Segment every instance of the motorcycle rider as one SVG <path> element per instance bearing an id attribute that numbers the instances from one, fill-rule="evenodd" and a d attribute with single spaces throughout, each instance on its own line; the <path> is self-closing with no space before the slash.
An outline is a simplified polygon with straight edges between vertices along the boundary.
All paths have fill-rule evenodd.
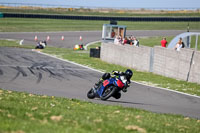
<path id="1" fill-rule="evenodd" d="M 118 80 L 120 80 L 124 83 L 124 87 L 122 89 L 123 92 L 127 92 L 127 88 L 129 87 L 131 82 L 130 80 L 133 74 L 133 72 L 129 69 L 128 68 L 125 72 L 117 71 L 112 71 L 112 74 L 108 73 L 104 73 L 102 77 L 99 81 L 99 82 L 94 85 L 98 86 L 103 83 L 103 81 L 110 78 L 110 77 L 114 77 Z M 116 97 L 114 98 L 119 99 L 121 97 L 121 93 L 119 93 L 121 92 L 117 93 L 112 97 Z M 98 87 L 93 87 L 96 88 Z"/>
<path id="2" fill-rule="evenodd" d="M 41 41 L 39 43 L 38 41 L 37 47 L 36 45 L 35 49 L 43 49 L 47 46 L 47 42 L 45 41 Z"/>

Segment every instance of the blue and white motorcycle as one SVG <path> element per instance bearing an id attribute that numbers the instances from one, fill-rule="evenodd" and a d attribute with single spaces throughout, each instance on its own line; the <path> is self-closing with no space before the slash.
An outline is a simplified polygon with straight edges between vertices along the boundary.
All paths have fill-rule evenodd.
<path id="1" fill-rule="evenodd" d="M 121 79 L 122 77 L 120 78 L 112 77 L 108 79 L 103 81 L 103 82 L 98 85 L 96 85 L 92 88 L 91 88 L 87 94 L 87 96 L 89 99 L 100 98 L 102 100 L 106 100 L 110 98 L 111 97 L 115 97 L 113 98 L 119 99 L 121 97 L 121 93 L 120 93 L 123 88 L 126 88 L 126 82 L 123 83 L 123 79 Z"/>

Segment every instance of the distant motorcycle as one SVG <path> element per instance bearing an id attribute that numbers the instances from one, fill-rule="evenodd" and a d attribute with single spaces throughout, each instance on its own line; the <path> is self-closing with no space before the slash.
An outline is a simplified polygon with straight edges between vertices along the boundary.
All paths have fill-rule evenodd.
<path id="1" fill-rule="evenodd" d="M 121 97 L 121 93 L 120 93 L 122 89 L 126 86 L 126 83 L 124 83 L 119 79 L 114 78 L 116 77 L 112 77 L 108 79 L 103 81 L 103 83 L 101 83 L 97 86 L 95 86 L 89 90 L 88 94 L 87 92 L 87 96 L 89 99 L 100 98 L 102 100 L 106 100 L 110 98 L 111 97 L 115 97 L 113 98 L 119 99 Z"/>

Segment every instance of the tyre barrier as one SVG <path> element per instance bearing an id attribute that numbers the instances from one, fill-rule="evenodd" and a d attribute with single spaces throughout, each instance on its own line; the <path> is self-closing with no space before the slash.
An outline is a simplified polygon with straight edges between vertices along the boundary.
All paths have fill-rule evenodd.
<path id="1" fill-rule="evenodd" d="M 6 17 L 24 18 L 37 18 L 54 19 L 66 19 L 83 20 L 96 20 L 113 21 L 169 21 L 167 22 L 174 21 L 189 21 L 187 22 L 194 21 L 200 21 L 200 17 L 111 17 L 95 16 L 79 16 L 63 15 L 52 15 L 36 14 L 24 14 L 8 13 L 3 13 L 3 16 Z"/>

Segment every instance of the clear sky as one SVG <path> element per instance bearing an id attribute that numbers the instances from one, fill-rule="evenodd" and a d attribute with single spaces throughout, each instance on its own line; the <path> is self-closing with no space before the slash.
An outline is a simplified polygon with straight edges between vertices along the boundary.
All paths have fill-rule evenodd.
<path id="1" fill-rule="evenodd" d="M 122 8 L 163 8 L 186 8 L 184 9 L 193 8 L 199 8 L 200 10 L 200 0 L 0 0 L 0 4 L 3 3 L 22 3 L 37 4 L 58 5 L 62 5 L 80 7 L 103 7 Z"/>

